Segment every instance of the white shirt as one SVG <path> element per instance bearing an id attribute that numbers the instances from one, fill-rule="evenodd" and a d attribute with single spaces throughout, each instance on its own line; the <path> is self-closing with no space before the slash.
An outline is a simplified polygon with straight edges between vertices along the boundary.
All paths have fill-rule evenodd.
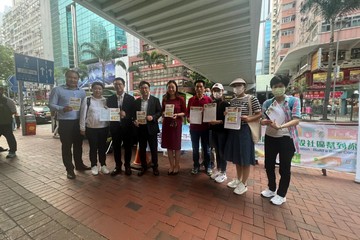
<path id="1" fill-rule="evenodd" d="M 121 95 L 117 95 L 118 99 L 118 106 L 121 110 L 122 106 L 125 93 L 124 91 Z"/>
<path id="2" fill-rule="evenodd" d="M 99 99 L 95 98 L 92 96 L 85 98 L 82 102 L 80 113 L 80 129 L 81 131 L 85 131 L 86 127 L 91 128 L 104 128 L 108 126 L 110 122 L 104 121 L 100 121 L 101 109 L 104 109 L 106 105 L 106 99 L 103 97 Z M 89 108 L 88 110 L 87 102 L 87 98 L 91 98 Z"/>

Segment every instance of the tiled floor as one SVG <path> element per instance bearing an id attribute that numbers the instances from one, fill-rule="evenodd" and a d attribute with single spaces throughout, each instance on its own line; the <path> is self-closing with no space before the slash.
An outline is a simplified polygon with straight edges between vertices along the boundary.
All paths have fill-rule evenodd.
<path id="1" fill-rule="evenodd" d="M 203 173 L 193 176 L 189 173 L 192 165 L 191 153 L 187 153 L 182 156 L 180 175 L 174 176 L 167 176 L 168 161 L 159 152 L 160 177 L 155 177 L 151 171 L 139 178 L 135 173 L 129 177 L 123 174 L 115 177 L 104 175 L 92 176 L 90 171 L 78 172 L 76 180 L 67 180 L 61 158 L 59 139 L 53 139 L 50 130 L 50 125 L 39 125 L 36 136 L 21 136 L 20 130 L 15 132 L 18 143 L 17 158 L 12 160 L 5 159 L 5 153 L 0 153 L 0 172 L 23 188 L 72 218 L 108 239 L 360 239 L 360 185 L 354 182 L 354 174 L 329 171 L 327 177 L 322 176 L 320 169 L 293 168 L 291 185 L 287 197 L 287 202 L 280 207 L 271 205 L 268 199 L 261 198 L 259 194 L 266 185 L 267 181 L 262 162 L 253 168 L 248 185 L 249 191 L 242 196 L 234 195 L 232 190 L 226 187 L 226 183 L 218 184 L 212 181 Z M 228 176 L 230 181 L 235 174 L 234 166 L 228 165 Z M 84 141 L 84 162 L 89 165 L 87 154 L 88 150 L 87 143 Z M 113 158 L 109 154 L 107 161 L 109 168 L 113 169 Z M 5 140 L 1 136 L 0 146 L 6 146 Z M 82 239 L 95 239 L 85 234 Z M 49 225 L 44 227 L 53 228 Z"/>

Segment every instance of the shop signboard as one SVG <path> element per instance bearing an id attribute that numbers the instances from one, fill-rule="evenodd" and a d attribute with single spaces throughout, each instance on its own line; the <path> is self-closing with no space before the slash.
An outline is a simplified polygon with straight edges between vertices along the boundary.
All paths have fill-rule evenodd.
<path id="1" fill-rule="evenodd" d="M 308 92 L 304 93 L 304 98 L 307 99 L 324 99 L 325 97 L 325 92 L 323 91 L 314 91 L 312 92 Z M 334 98 L 341 98 L 343 96 L 344 92 L 342 91 L 335 91 L 335 95 Z M 334 97 L 333 96 L 333 92 L 330 92 L 330 98 Z"/>
<path id="2" fill-rule="evenodd" d="M 311 71 L 314 71 L 320 69 L 321 65 L 322 48 L 319 48 L 318 51 L 313 54 L 311 60 Z"/>
<path id="3" fill-rule="evenodd" d="M 325 83 L 327 78 L 327 72 L 320 72 L 318 73 L 314 73 L 313 76 L 313 83 Z M 344 73 L 341 71 L 340 73 L 339 71 L 339 76 L 337 80 L 337 82 L 339 82 L 343 81 L 344 77 Z M 334 78 L 334 73 L 332 73 L 331 75 L 332 83 Z"/>
<path id="4" fill-rule="evenodd" d="M 360 81 L 360 70 L 351 70 L 349 74 L 349 80 L 352 81 L 358 81 L 356 82 Z"/>

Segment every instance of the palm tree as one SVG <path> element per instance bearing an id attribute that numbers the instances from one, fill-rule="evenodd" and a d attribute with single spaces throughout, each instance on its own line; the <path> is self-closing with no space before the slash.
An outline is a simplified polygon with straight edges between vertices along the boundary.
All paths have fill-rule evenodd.
<path id="1" fill-rule="evenodd" d="M 97 41 L 94 43 L 84 42 L 86 43 L 81 44 L 81 48 L 84 49 L 80 52 L 83 54 L 89 54 L 98 60 L 101 65 L 102 69 L 102 78 L 104 86 L 105 84 L 105 67 L 107 62 L 111 61 L 115 58 L 119 57 L 119 54 L 115 49 L 111 50 L 109 48 L 109 44 L 107 39 L 102 40 L 101 42 Z"/>
<path id="2" fill-rule="evenodd" d="M 329 103 L 329 99 L 331 84 L 331 77 L 333 61 L 334 43 L 334 32 L 336 21 L 336 19 L 352 12 L 352 11 L 360 9 L 360 0 L 306 0 L 301 8 L 301 12 L 305 13 L 309 11 L 313 11 L 317 15 L 321 16 L 325 21 L 330 23 L 330 32 L 329 53 L 329 57 L 326 83 L 324 104 L 323 107 L 323 116 L 321 120 L 328 120 L 327 115 L 327 107 Z"/>
<path id="3" fill-rule="evenodd" d="M 115 64 L 119 66 L 125 71 L 126 79 L 126 87 L 127 91 L 129 90 L 128 75 L 129 72 L 138 72 L 136 73 L 140 74 L 140 69 L 138 65 L 133 65 L 128 68 L 127 67 L 125 63 L 121 60 L 118 60 Z"/>
<path id="4" fill-rule="evenodd" d="M 163 54 L 153 51 L 150 53 L 149 53 L 145 51 L 140 53 L 137 56 L 145 61 L 145 64 L 141 66 L 146 66 L 150 68 L 150 72 L 151 74 L 153 70 L 153 66 L 156 65 L 161 64 L 165 69 L 167 68 L 166 63 L 166 56 Z"/>

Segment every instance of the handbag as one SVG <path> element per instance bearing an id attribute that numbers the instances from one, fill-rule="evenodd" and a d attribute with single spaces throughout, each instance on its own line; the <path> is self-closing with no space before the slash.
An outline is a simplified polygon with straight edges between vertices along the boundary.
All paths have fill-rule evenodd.
<path id="1" fill-rule="evenodd" d="M 254 120 L 256 121 L 247 122 L 247 123 L 250 128 L 253 142 L 255 143 L 259 142 L 259 141 L 261 137 L 261 129 L 260 120 Z M 252 107 L 251 96 L 248 98 L 249 114 L 250 116 L 253 115 L 252 111 Z"/>

